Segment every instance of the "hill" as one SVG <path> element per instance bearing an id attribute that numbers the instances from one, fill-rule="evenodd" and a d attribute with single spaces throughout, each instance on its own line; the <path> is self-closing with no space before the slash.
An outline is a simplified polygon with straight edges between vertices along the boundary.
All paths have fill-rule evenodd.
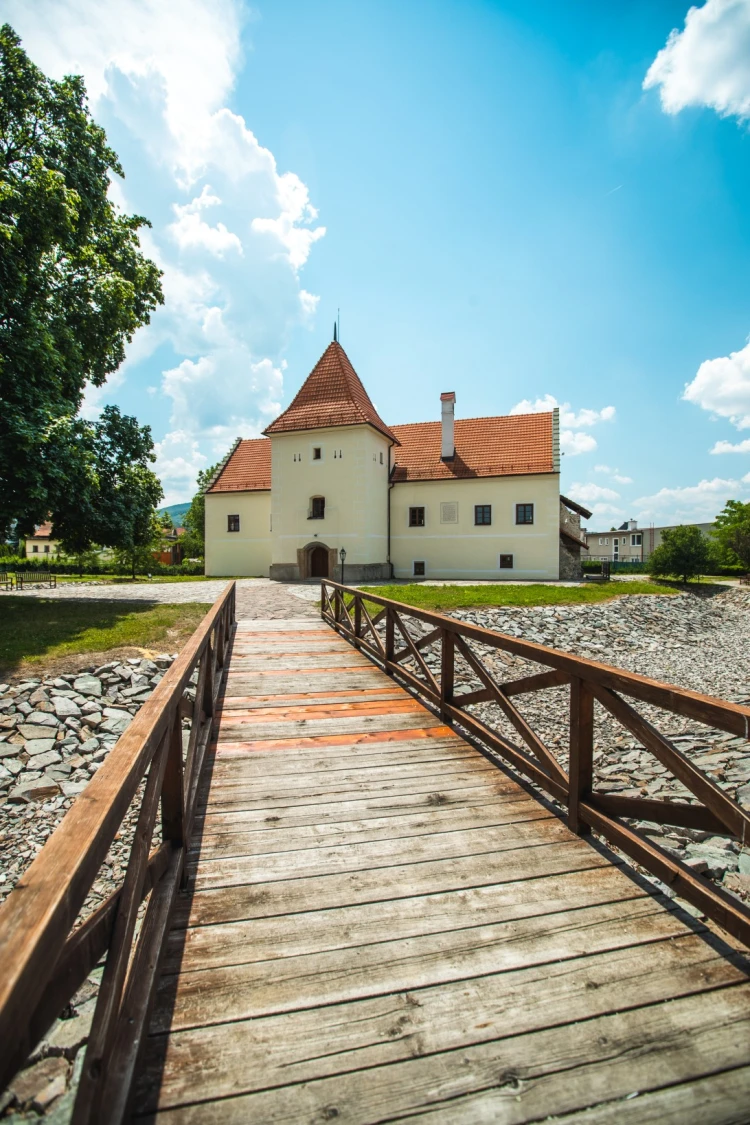
<path id="1" fill-rule="evenodd" d="M 184 517 L 190 506 L 190 502 L 183 502 L 185 503 L 174 504 L 170 506 L 158 509 L 159 514 L 169 514 L 175 527 L 183 526 Z"/>

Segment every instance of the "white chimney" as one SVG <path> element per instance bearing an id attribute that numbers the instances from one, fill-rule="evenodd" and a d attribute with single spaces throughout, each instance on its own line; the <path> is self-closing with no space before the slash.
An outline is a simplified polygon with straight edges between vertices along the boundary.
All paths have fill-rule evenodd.
<path id="1" fill-rule="evenodd" d="M 630 531 L 635 531 L 637 528 L 637 521 L 635 520 L 629 520 L 628 526 Z"/>
<path id="2" fill-rule="evenodd" d="M 441 449 L 441 460 L 453 460 L 455 453 L 454 430 L 454 411 L 456 396 L 454 392 L 441 393 L 441 422 L 442 426 Z"/>

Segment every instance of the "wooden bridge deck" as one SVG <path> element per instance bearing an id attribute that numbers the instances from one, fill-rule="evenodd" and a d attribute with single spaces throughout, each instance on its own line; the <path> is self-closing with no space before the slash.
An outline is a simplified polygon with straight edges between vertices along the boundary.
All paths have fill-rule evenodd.
<path id="1" fill-rule="evenodd" d="M 645 892 L 611 854 L 570 833 L 559 819 L 321 622 L 308 620 L 239 623 L 218 723 L 218 742 L 206 765 L 189 889 L 176 911 L 135 1102 L 135 1119 L 193 1123 L 354 1123 L 415 1120 L 426 1123 L 529 1122 L 553 1116 L 590 1122 L 745 1122 L 750 1096 L 750 991 L 745 965 L 719 936 Z"/>

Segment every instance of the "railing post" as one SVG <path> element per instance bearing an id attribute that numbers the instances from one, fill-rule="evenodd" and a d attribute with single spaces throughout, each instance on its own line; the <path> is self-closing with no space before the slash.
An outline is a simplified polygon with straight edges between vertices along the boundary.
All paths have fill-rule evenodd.
<path id="1" fill-rule="evenodd" d="M 442 629 L 441 634 L 441 676 L 440 683 L 441 717 L 447 721 L 451 721 L 445 710 L 444 705 L 452 704 L 454 696 L 454 663 L 455 651 L 454 636 L 452 632 Z"/>
<path id="2" fill-rule="evenodd" d="M 361 635 L 362 617 L 361 596 L 357 593 L 355 594 L 354 615 L 354 621 L 355 647 L 359 648 L 359 639 Z"/>
<path id="3" fill-rule="evenodd" d="M 184 782 L 182 728 L 179 706 L 176 706 L 173 719 L 161 796 L 162 826 L 162 837 L 176 846 L 184 845 Z"/>
<path id="4" fill-rule="evenodd" d="M 395 645 L 395 629 L 393 609 L 389 606 L 386 607 L 385 628 L 385 670 L 390 673 L 390 666 L 393 660 Z"/>
<path id="5" fill-rule="evenodd" d="M 579 677 L 572 677 L 570 693 L 569 805 L 568 824 L 571 830 L 581 836 L 590 834 L 591 827 L 581 819 L 579 811 L 580 802 L 588 799 L 592 792 L 593 770 L 593 710 L 594 698 L 588 683 Z"/>

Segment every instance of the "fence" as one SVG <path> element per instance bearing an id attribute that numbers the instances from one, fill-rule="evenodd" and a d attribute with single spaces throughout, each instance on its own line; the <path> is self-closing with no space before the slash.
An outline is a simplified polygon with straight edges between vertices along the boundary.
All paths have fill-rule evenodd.
<path id="1" fill-rule="evenodd" d="M 580 836 L 596 831 L 745 944 L 750 946 L 750 912 L 741 902 L 659 846 L 621 818 L 648 821 L 735 837 L 743 845 L 750 840 L 750 816 L 626 700 L 625 696 L 750 740 L 750 708 L 662 683 L 649 678 L 377 596 L 326 580 L 322 581 L 322 617 L 355 646 L 433 705 L 447 722 L 456 723 L 484 747 L 501 756 L 567 808 L 568 826 Z M 610 794 L 594 788 L 594 703 L 598 703 L 665 766 L 699 802 L 692 804 Z M 569 686 L 569 766 L 567 774 L 513 702 L 514 697 L 562 686 Z M 476 645 L 514 654 L 545 667 L 546 671 L 499 684 L 485 666 Z M 480 704 L 493 704 L 525 743 L 523 748 L 468 709 Z M 481 685 L 479 689 L 456 694 L 455 674 L 459 660 Z M 440 677 L 428 667 L 423 655 L 432 645 L 439 648 Z M 415 637 L 407 629 L 410 620 L 433 626 L 426 635 Z"/>
<path id="2" fill-rule="evenodd" d="M 132 1079 L 145 1035 L 175 896 L 182 879 L 202 762 L 212 727 L 214 706 L 235 621 L 235 583 L 228 585 L 177 659 L 0 909 L 0 1041 L 5 1046 L 0 1059 L 0 1090 L 4 1087 L 106 951 L 107 956 L 73 1115 L 74 1123 L 122 1121 L 126 1116 Z M 121 887 L 75 929 L 76 919 L 125 816 L 136 796 L 140 803 L 129 859 Z M 156 817 L 161 806 L 161 843 L 151 849 Z M 139 935 L 134 943 L 139 906 L 149 896 Z M 182 717 L 192 718 L 187 748 L 183 749 Z M 197 671 L 194 701 L 185 695 Z"/>

